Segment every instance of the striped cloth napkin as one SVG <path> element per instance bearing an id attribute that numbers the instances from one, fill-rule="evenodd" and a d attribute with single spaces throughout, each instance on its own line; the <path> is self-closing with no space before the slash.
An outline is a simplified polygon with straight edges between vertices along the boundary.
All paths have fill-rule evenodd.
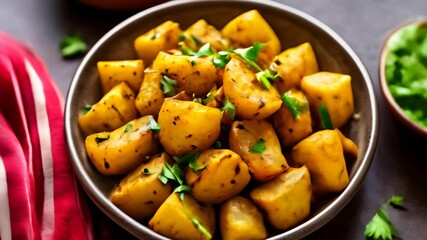
<path id="1" fill-rule="evenodd" d="M 74 176 L 65 144 L 63 120 L 63 97 L 50 77 L 40 59 L 32 52 L 4 34 L 0 33 L 0 236 L 0 240 L 17 239 L 77 239 L 81 240 L 93 238 L 93 231 L 90 214 L 84 202 Z"/>

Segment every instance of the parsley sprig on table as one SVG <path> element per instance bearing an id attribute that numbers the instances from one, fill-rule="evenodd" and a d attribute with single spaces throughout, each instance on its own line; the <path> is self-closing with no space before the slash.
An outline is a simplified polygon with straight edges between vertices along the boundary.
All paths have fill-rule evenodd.
<path id="1" fill-rule="evenodd" d="M 392 223 L 389 217 L 387 207 L 391 205 L 391 206 L 399 208 L 403 208 L 404 200 L 402 196 L 394 195 L 385 203 L 380 207 L 373 217 L 370 222 L 366 225 L 364 234 L 367 239 L 382 240 L 392 240 L 393 238 L 398 236 L 397 230 Z"/>

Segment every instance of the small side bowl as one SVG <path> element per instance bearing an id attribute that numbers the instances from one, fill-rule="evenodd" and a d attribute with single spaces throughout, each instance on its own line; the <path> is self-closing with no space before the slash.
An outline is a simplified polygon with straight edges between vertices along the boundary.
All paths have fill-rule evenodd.
<path id="1" fill-rule="evenodd" d="M 392 36 L 401 29 L 410 25 L 414 24 L 423 25 L 427 25 L 427 18 L 419 18 L 404 24 L 394 29 L 387 37 L 383 45 L 380 56 L 379 63 L 379 72 L 378 70 L 381 91 L 384 99 L 389 108 L 394 116 L 406 127 L 416 133 L 425 137 L 427 137 L 427 128 L 421 126 L 407 116 L 402 109 L 395 100 L 389 89 L 387 81 L 385 72 L 387 56 L 389 51 L 388 44 Z"/>

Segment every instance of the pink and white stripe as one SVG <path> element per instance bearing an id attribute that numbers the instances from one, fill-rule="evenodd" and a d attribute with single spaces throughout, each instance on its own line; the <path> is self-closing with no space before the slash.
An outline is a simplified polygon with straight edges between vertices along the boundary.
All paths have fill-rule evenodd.
<path id="1" fill-rule="evenodd" d="M 30 51 L 5 35 L 0 34 L 0 210 L 0 236 L 1 240 L 14 239 L 92 239 L 93 233 L 90 216 L 81 197 L 75 181 L 65 144 L 63 120 L 63 98 L 48 74 L 41 61 Z"/>

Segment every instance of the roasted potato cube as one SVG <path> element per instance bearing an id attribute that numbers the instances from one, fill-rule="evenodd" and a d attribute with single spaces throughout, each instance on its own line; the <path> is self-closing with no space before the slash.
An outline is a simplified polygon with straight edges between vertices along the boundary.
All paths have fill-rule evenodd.
<path id="1" fill-rule="evenodd" d="M 235 46 L 240 47 L 250 47 L 254 42 L 258 42 L 265 43 L 264 49 L 260 52 L 259 59 L 265 63 L 271 63 L 275 56 L 279 54 L 281 47 L 280 41 L 272 28 L 257 10 L 251 10 L 240 15 L 228 22 L 226 26 L 221 30 L 223 36 L 230 39 Z"/>
<path id="2" fill-rule="evenodd" d="M 226 38 L 222 37 L 222 33 L 213 26 L 208 24 L 204 19 L 200 19 L 188 28 L 185 30 L 184 34 L 185 38 L 184 42 L 196 52 L 202 45 L 206 43 L 210 43 L 211 47 L 217 51 L 224 50 L 228 49 L 230 45 L 230 41 Z"/>
<path id="3" fill-rule="evenodd" d="M 304 166 L 300 168 L 291 168 L 276 178 L 272 180 L 254 188 L 250 193 L 250 196 L 257 206 L 264 210 L 271 225 L 276 229 L 283 230 L 293 227 L 306 218 L 310 212 L 310 205 L 312 193 L 310 175 L 308 169 Z"/>
<path id="4" fill-rule="evenodd" d="M 103 132 L 90 135 L 87 137 L 85 143 L 87 152 L 93 164 L 99 172 L 105 175 L 120 175 L 127 174 L 139 165 L 146 160 L 146 156 L 154 153 L 156 149 L 156 139 L 150 127 L 150 121 L 154 121 L 153 116 L 146 116 L 132 121 L 112 132 Z"/>
<path id="5" fill-rule="evenodd" d="M 284 96 L 285 101 L 281 108 L 273 115 L 273 121 L 274 127 L 279 137 L 283 146 L 287 147 L 291 147 L 312 133 L 312 122 L 308 102 L 305 96 L 301 91 L 296 89 L 292 89 L 287 92 Z"/>
<path id="6" fill-rule="evenodd" d="M 242 240 L 249 239 L 258 240 L 265 239 L 267 236 L 267 232 L 264 224 L 262 215 L 254 204 L 249 200 L 243 197 L 239 196 L 235 196 L 222 204 L 220 208 L 220 223 L 221 235 L 223 240 Z"/>
<path id="7" fill-rule="evenodd" d="M 185 175 L 186 181 L 192 188 L 191 194 L 200 202 L 213 204 L 222 202 L 232 197 L 237 194 L 249 183 L 250 179 L 248 168 L 245 162 L 241 159 L 239 155 L 230 150 L 226 149 L 216 150 L 218 149 L 211 149 L 203 152 L 199 155 L 195 163 L 196 170 L 188 168 Z M 201 171 L 197 169 L 201 167 Z"/>
<path id="8" fill-rule="evenodd" d="M 219 71 L 212 63 L 210 57 L 201 57 L 195 58 L 191 56 L 175 55 L 168 54 L 164 52 L 160 52 L 153 63 L 153 69 L 158 70 L 164 75 L 166 75 L 177 82 L 176 90 L 177 92 L 184 91 L 188 94 L 194 94 L 198 97 L 201 97 L 207 94 L 212 88 L 220 77 L 219 75 Z"/>
<path id="9" fill-rule="evenodd" d="M 161 127 L 159 135 L 159 139 L 166 152 L 173 156 L 183 156 L 183 154 L 200 152 L 210 147 L 217 139 L 220 133 L 222 113 L 219 109 L 205 106 L 196 102 L 188 101 L 183 101 L 166 98 L 159 113 L 158 122 Z"/>
<path id="10" fill-rule="evenodd" d="M 138 111 L 142 116 L 150 115 L 157 116 L 163 103 L 164 99 L 163 92 L 161 88 L 161 84 L 162 76 L 158 70 L 147 69 L 145 72 L 144 80 L 142 84 L 136 99 L 135 104 Z"/>
<path id="11" fill-rule="evenodd" d="M 163 202 L 169 197 L 172 192 L 172 189 L 170 183 L 164 184 L 158 179 L 163 167 L 171 159 L 164 153 L 152 157 L 148 162 L 142 164 L 136 169 L 130 173 L 114 188 L 109 197 L 112 203 L 122 210 L 125 213 L 138 221 L 145 221 L 152 217 Z"/>
<path id="12" fill-rule="evenodd" d="M 288 49 L 284 51 L 276 57 L 275 63 L 278 65 L 275 67 L 281 78 L 275 82 L 275 84 L 281 95 L 292 88 L 299 88 L 302 77 L 318 72 L 318 66 L 315 54 L 309 42 L 300 45 L 296 47 Z"/>
<path id="13" fill-rule="evenodd" d="M 126 60 L 122 61 L 100 61 L 97 63 L 97 67 L 102 87 L 104 94 L 111 90 L 113 87 L 122 82 L 126 82 L 131 89 L 136 93 L 137 93 L 141 86 L 143 80 L 144 74 L 144 64 L 142 60 Z"/>
<path id="14" fill-rule="evenodd" d="M 160 207 L 149 222 L 149 226 L 152 230 L 169 238 L 180 240 L 186 240 L 190 239 L 199 240 L 211 239 L 215 231 L 215 214 L 214 210 L 211 206 L 199 204 L 190 194 L 185 194 L 183 199 L 180 199 L 180 193 L 172 193 Z"/>
<path id="15" fill-rule="evenodd" d="M 259 83 L 253 71 L 237 58 L 234 56 L 226 66 L 223 81 L 224 93 L 235 106 L 236 108 L 236 116 L 242 119 L 264 119 L 270 116 L 280 108 L 282 101 L 279 94 L 273 86 L 268 90 Z"/>
<path id="16" fill-rule="evenodd" d="M 229 139 L 230 149 L 240 155 L 247 164 L 252 175 L 257 181 L 267 181 L 281 174 L 289 167 L 281 150 L 281 145 L 271 124 L 264 120 L 246 120 L 244 121 L 237 121 L 233 122 L 229 135 Z M 264 148 L 262 151 L 253 151 L 253 148 L 256 143 L 261 143 Z"/>
<path id="17" fill-rule="evenodd" d="M 349 184 L 349 178 L 346 167 L 342 138 L 346 139 L 345 146 L 353 146 L 346 148 L 354 153 L 354 147 L 357 148 L 354 143 L 351 144 L 347 141 L 351 141 L 340 134 L 339 129 L 333 130 L 325 130 L 319 131 L 311 135 L 294 146 L 292 150 L 291 155 L 295 163 L 301 166 L 304 165 L 309 169 L 313 186 L 313 191 L 318 194 L 334 193 L 342 191 Z"/>
<path id="18" fill-rule="evenodd" d="M 321 104 L 324 104 L 329 113 L 334 127 L 339 128 L 343 126 L 350 118 L 354 112 L 353 94 L 351 84 L 351 77 L 347 75 L 325 72 L 321 72 L 306 76 L 301 80 L 301 88 L 306 95 L 310 105 L 313 115 L 319 116 L 319 108 Z"/>
<path id="19" fill-rule="evenodd" d="M 137 111 L 135 105 L 135 93 L 129 88 L 127 84 L 122 82 L 109 91 L 99 102 L 91 106 L 91 109 L 85 114 L 79 117 L 78 123 L 85 136 L 104 131 L 112 131 L 137 117 Z"/>
<path id="20" fill-rule="evenodd" d="M 179 35 L 181 31 L 178 23 L 171 21 L 166 21 L 160 25 L 135 39 L 134 44 L 135 49 L 138 55 L 144 62 L 146 66 L 150 66 L 153 61 L 156 57 L 159 52 L 169 50 L 178 47 Z"/>

